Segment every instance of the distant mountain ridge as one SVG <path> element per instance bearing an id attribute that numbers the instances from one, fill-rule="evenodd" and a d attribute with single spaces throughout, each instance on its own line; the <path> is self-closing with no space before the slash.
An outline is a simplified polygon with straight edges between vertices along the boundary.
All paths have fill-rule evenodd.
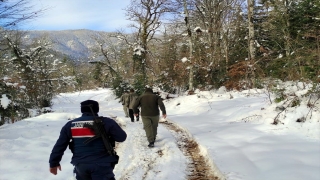
<path id="1" fill-rule="evenodd" d="M 88 59 L 92 55 L 90 52 L 90 48 L 99 46 L 94 37 L 98 37 L 102 38 L 108 36 L 109 32 L 96 31 L 83 29 L 78 30 L 72 30 L 50 31 L 30 31 L 26 32 L 25 39 L 30 40 L 41 37 L 46 36 L 52 41 L 52 50 L 53 50 L 71 58 L 72 59 L 77 60 Z"/>

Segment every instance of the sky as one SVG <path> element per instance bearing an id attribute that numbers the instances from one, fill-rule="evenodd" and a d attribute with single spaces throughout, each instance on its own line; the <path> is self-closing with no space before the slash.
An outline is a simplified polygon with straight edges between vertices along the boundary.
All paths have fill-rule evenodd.
<path id="1" fill-rule="evenodd" d="M 39 17 L 22 25 L 21 28 L 27 30 L 58 30 L 81 29 L 87 29 L 101 31 L 113 32 L 120 29 L 126 29 L 130 21 L 126 20 L 125 13 L 124 9 L 130 4 L 130 0 L 30 0 L 30 5 L 34 5 L 34 9 L 46 9 L 43 14 Z"/>
<path id="2" fill-rule="evenodd" d="M 62 170 L 55 176 L 49 173 L 49 156 L 63 126 L 69 120 L 80 116 L 80 102 L 89 99 L 98 101 L 100 105 L 99 115 L 111 117 L 125 130 L 128 136 L 125 142 L 117 144 L 116 150 L 120 158 L 119 162 L 116 166 L 114 172 L 117 180 L 136 180 L 140 179 L 149 180 L 159 179 L 164 180 L 186 180 L 189 173 L 188 169 L 190 160 L 179 148 L 181 144 L 179 138 L 181 134 L 198 143 L 200 148 L 200 154 L 206 159 L 213 173 L 222 180 L 320 180 L 320 174 L 320 108 L 319 101 L 311 112 L 307 105 L 308 97 L 303 98 L 310 86 L 303 87 L 303 83 L 284 83 L 280 88 L 286 88 L 285 93 L 297 96 L 304 99 L 298 107 L 289 107 L 279 116 L 280 124 L 272 125 L 273 119 L 280 113 L 275 108 L 284 104 L 271 102 L 275 97 L 266 90 L 253 89 L 240 92 L 236 91 L 226 91 L 223 87 L 217 90 L 209 91 L 195 91 L 196 95 L 189 95 L 185 93 L 164 101 L 168 115 L 166 119 L 161 119 L 161 122 L 169 122 L 181 131 L 177 133 L 163 124 L 159 123 L 157 139 L 154 148 L 147 148 L 148 143 L 141 122 L 131 122 L 129 118 L 126 118 L 121 105 L 110 89 L 98 89 L 79 92 L 60 94 L 53 99 L 53 112 L 33 117 L 11 124 L 0 125 L 0 180 L 70 180 L 74 179 L 72 172 L 73 168 L 70 162 L 72 154 L 67 148 L 61 162 Z M 299 123 L 295 120 L 308 114 L 305 123 Z M 3 107 L 8 103 L 6 98 L 1 97 Z"/>

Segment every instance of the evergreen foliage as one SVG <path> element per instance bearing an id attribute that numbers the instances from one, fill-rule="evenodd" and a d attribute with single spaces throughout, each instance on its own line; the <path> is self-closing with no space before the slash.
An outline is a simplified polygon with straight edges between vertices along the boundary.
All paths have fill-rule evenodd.
<path id="1" fill-rule="evenodd" d="M 119 97 L 117 98 L 121 97 L 121 96 L 124 92 L 125 91 L 129 91 L 130 87 L 129 83 L 125 82 L 120 76 L 118 76 L 113 79 L 111 85 L 112 83 L 112 88 L 115 93 L 116 97 Z"/>

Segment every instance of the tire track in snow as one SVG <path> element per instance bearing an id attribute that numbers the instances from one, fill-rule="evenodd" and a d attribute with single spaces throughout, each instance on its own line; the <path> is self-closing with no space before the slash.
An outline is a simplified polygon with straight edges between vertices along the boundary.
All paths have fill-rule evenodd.
<path id="1" fill-rule="evenodd" d="M 188 176 L 188 180 L 219 180 L 218 176 L 215 176 L 215 172 L 214 168 L 207 162 L 210 162 L 208 157 L 201 155 L 200 151 L 200 147 L 198 143 L 193 139 L 189 133 L 182 128 L 175 124 L 167 120 L 159 122 L 169 129 L 176 138 L 177 143 L 181 151 L 191 160 L 188 165 L 189 170 L 190 172 Z"/>

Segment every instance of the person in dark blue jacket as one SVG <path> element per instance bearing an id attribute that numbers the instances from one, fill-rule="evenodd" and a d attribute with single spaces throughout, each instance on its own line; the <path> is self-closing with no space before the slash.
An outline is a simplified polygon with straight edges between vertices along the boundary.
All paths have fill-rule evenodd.
<path id="1" fill-rule="evenodd" d="M 92 124 L 94 117 L 91 111 L 91 108 L 96 117 L 98 116 L 99 108 L 98 102 L 91 100 L 87 100 L 81 103 L 81 108 L 82 116 L 66 123 L 62 128 L 58 139 L 52 150 L 49 161 L 50 167 L 50 173 L 56 175 L 59 168 L 61 172 L 61 167 L 60 162 L 64 153 L 68 146 L 73 154 L 71 162 L 75 167 L 76 180 L 115 180 L 113 170 L 115 165 L 118 161 L 118 156 L 113 156 L 109 155 L 103 143 L 102 137 L 95 139 L 86 144 L 83 142 L 95 136 L 95 134 L 93 130 L 84 126 L 84 124 Z M 110 142 L 114 145 L 117 142 L 122 142 L 126 140 L 127 134 L 114 120 L 106 117 L 101 117 L 107 134 L 109 135 L 113 142 Z"/>

